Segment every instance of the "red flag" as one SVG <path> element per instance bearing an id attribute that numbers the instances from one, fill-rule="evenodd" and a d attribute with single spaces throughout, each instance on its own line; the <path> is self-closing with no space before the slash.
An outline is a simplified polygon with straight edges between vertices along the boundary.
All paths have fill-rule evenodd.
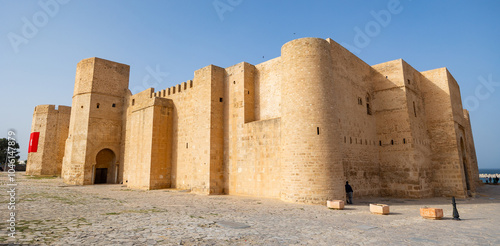
<path id="1" fill-rule="evenodd" d="M 39 137 L 40 132 L 32 132 L 30 136 L 29 146 L 28 153 L 33 152 L 37 152 Z"/>

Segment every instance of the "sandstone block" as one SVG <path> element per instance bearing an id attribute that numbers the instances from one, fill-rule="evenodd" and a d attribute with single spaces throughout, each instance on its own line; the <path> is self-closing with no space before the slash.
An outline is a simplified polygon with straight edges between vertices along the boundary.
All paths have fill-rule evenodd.
<path id="1" fill-rule="evenodd" d="M 432 219 L 437 220 L 442 218 L 443 216 L 443 210 L 439 208 L 429 208 L 423 207 L 425 208 L 420 208 L 420 214 L 423 218 L 428 219 Z"/>
<path id="2" fill-rule="evenodd" d="M 344 209 L 344 206 L 345 204 L 343 200 L 333 200 L 331 201 L 327 201 L 327 207 L 331 209 L 342 210 Z"/>
<path id="3" fill-rule="evenodd" d="M 370 212 L 374 214 L 378 214 L 385 215 L 389 214 L 389 205 L 383 204 L 370 204 Z"/>

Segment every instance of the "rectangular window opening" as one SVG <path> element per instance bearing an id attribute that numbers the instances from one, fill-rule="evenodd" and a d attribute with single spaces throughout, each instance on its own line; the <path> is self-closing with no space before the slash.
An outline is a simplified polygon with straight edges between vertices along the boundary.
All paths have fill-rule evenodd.
<path id="1" fill-rule="evenodd" d="M 413 102 L 413 104 L 414 116 L 417 117 L 416 109 L 415 102 Z"/>
<path id="2" fill-rule="evenodd" d="M 320 133 L 320 129 L 321 128 L 317 127 L 317 135 L 321 134 Z"/>

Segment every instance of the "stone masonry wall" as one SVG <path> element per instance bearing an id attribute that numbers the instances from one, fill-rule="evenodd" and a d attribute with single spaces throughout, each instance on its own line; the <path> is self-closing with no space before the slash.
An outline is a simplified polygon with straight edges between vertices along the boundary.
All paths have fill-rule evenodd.
<path id="1" fill-rule="evenodd" d="M 95 183 L 97 168 L 108 168 L 106 183 L 126 183 L 131 188 L 148 189 L 177 188 L 203 194 L 228 194 L 273 197 L 294 202 L 322 204 L 331 199 L 345 199 L 344 183 L 348 180 L 355 190 L 356 197 L 387 196 L 420 198 L 440 195 L 464 197 L 479 185 L 476 155 L 468 112 L 462 109 L 459 85 L 445 68 L 420 73 L 401 59 L 370 66 L 331 39 L 302 38 L 283 44 L 281 56 L 256 65 L 243 62 L 227 68 L 210 65 L 195 71 L 193 79 L 156 92 L 151 88 L 132 96 L 128 88 L 129 66 L 97 58 L 83 59 L 77 66 L 74 96 L 69 120 L 69 107 L 62 107 L 57 111 L 44 104 L 36 108 L 31 131 L 40 131 L 39 152 L 29 154 L 28 174 L 58 173 L 58 160 L 62 158 L 62 175 L 66 183 L 82 185 Z M 47 160 L 56 160 L 47 166 Z"/>
<path id="2" fill-rule="evenodd" d="M 32 152 L 28 154 L 28 158 L 29 164 L 26 171 L 28 175 L 61 175 L 62 164 L 65 146 L 65 141 L 68 135 L 71 107 L 63 106 L 59 106 L 57 110 L 54 105 L 40 105 L 36 107 L 33 115 L 32 128 L 31 132 L 40 132 L 37 152 Z"/>
<path id="3" fill-rule="evenodd" d="M 379 150 L 375 118 L 377 98 L 373 94 L 372 68 L 347 50 L 331 39 L 326 39 L 330 44 L 330 49 L 333 62 L 332 64 L 334 93 L 333 98 L 335 98 L 334 105 L 339 118 L 335 125 L 341 130 L 340 138 L 342 153 L 342 162 L 345 180 L 348 181 L 355 191 L 355 197 L 378 196 L 380 193 L 380 183 Z M 368 108 L 371 110 L 369 115 Z"/>

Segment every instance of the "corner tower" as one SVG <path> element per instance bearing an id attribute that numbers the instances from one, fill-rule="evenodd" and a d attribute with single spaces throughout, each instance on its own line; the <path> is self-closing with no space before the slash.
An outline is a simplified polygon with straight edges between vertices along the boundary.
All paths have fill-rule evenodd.
<path id="1" fill-rule="evenodd" d="M 338 115 L 336 111 L 334 94 L 332 60 L 329 43 L 325 39 L 313 38 L 303 38 L 287 42 L 282 48 L 282 76 L 281 133 L 282 186 L 281 199 L 296 202 L 324 204 L 328 199 L 345 199 L 344 183 L 345 181 L 342 160 L 342 155 L 338 125 Z"/>
<path id="2" fill-rule="evenodd" d="M 125 101 L 129 93 L 128 88 L 130 67 L 127 65 L 113 62 L 98 58 L 89 58 L 78 62 L 75 82 L 75 86 L 72 103 L 73 109 L 71 113 L 69 130 L 63 163 L 62 172 L 64 182 L 71 184 L 83 185 L 99 183 L 114 183 L 118 181 L 120 153 L 122 146 L 122 134 L 123 116 Z"/>

